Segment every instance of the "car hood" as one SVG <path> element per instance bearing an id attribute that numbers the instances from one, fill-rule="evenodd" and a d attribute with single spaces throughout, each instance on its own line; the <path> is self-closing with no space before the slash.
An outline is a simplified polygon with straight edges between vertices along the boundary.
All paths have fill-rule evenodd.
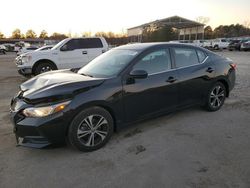
<path id="1" fill-rule="evenodd" d="M 21 54 L 24 55 L 39 56 L 39 57 L 42 56 L 47 56 L 51 54 L 57 54 L 57 52 L 53 50 L 39 50 L 41 51 L 31 50 L 33 51 L 28 51 L 24 54 L 25 53 Z"/>
<path id="2" fill-rule="evenodd" d="M 32 103 L 38 103 L 62 100 L 72 98 L 75 94 L 79 93 L 84 92 L 102 84 L 105 79 L 97 78 L 93 78 L 81 75 L 73 72 L 69 70 L 61 70 L 57 71 L 54 71 L 42 74 L 35 77 L 25 82 L 20 86 L 21 92 L 21 97 L 27 101 L 25 102 Z"/>

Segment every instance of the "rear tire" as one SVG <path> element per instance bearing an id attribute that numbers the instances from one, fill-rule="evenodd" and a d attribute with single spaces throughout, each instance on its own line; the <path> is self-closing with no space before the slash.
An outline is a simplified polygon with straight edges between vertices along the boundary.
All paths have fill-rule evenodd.
<path id="1" fill-rule="evenodd" d="M 109 112 L 104 109 L 100 107 L 92 107 L 86 109 L 82 111 L 74 118 L 69 127 L 68 134 L 68 140 L 71 145 L 81 151 L 89 152 L 92 151 L 96 150 L 102 147 L 108 142 L 112 135 L 114 130 L 113 119 Z"/>
<path id="2" fill-rule="evenodd" d="M 205 108 L 209 111 L 216 111 L 220 109 L 223 105 L 226 97 L 226 89 L 223 83 L 219 82 L 216 82 L 211 88 L 208 93 L 206 99 L 206 103 Z"/>
<path id="3" fill-rule="evenodd" d="M 54 64 L 44 61 L 46 62 L 42 62 L 37 65 L 34 70 L 34 74 L 36 75 L 50 71 L 58 69 L 53 65 Z"/>

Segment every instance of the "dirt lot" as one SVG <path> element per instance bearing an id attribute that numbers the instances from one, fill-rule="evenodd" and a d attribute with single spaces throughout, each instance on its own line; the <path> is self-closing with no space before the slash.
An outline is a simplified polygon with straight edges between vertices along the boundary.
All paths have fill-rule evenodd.
<path id="1" fill-rule="evenodd" d="M 68 147 L 64 147 L 48 149 L 33 149 L 15 146 L 15 139 L 9 119 L 9 104 L 11 97 L 18 91 L 18 85 L 26 80 L 18 75 L 13 60 L 14 54 L 0 55 L 0 172 L 0 187 L 109 187 L 149 187 L 204 188 L 208 187 L 223 188 L 250 188 L 250 52 L 219 52 L 223 55 L 232 59 L 238 64 L 237 81 L 235 88 L 221 110 L 213 113 L 204 111 L 198 107 L 182 111 L 152 120 L 140 123 L 116 134 L 104 148 L 92 153 L 81 153 Z"/>

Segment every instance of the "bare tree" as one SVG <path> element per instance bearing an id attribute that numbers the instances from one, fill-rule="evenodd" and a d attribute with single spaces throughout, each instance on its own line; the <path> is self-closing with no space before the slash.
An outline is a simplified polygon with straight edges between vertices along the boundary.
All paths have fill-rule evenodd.
<path id="1" fill-rule="evenodd" d="M 243 24 L 246 28 L 250 28 L 250 20 L 245 20 L 243 23 Z"/>
<path id="2" fill-rule="evenodd" d="M 82 34 L 82 37 L 91 37 L 92 35 L 91 31 L 87 32 L 83 32 Z"/>
<path id="3" fill-rule="evenodd" d="M 210 20 L 210 18 L 208 17 L 200 16 L 196 18 L 197 23 L 198 22 L 206 25 Z"/>

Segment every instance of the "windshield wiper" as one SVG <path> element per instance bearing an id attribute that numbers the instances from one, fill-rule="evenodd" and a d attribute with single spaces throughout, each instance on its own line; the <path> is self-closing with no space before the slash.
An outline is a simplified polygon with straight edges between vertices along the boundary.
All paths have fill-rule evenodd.
<path id="1" fill-rule="evenodd" d="M 88 74 L 82 73 L 81 74 L 81 75 L 89 77 L 93 77 L 93 76 Z"/>

